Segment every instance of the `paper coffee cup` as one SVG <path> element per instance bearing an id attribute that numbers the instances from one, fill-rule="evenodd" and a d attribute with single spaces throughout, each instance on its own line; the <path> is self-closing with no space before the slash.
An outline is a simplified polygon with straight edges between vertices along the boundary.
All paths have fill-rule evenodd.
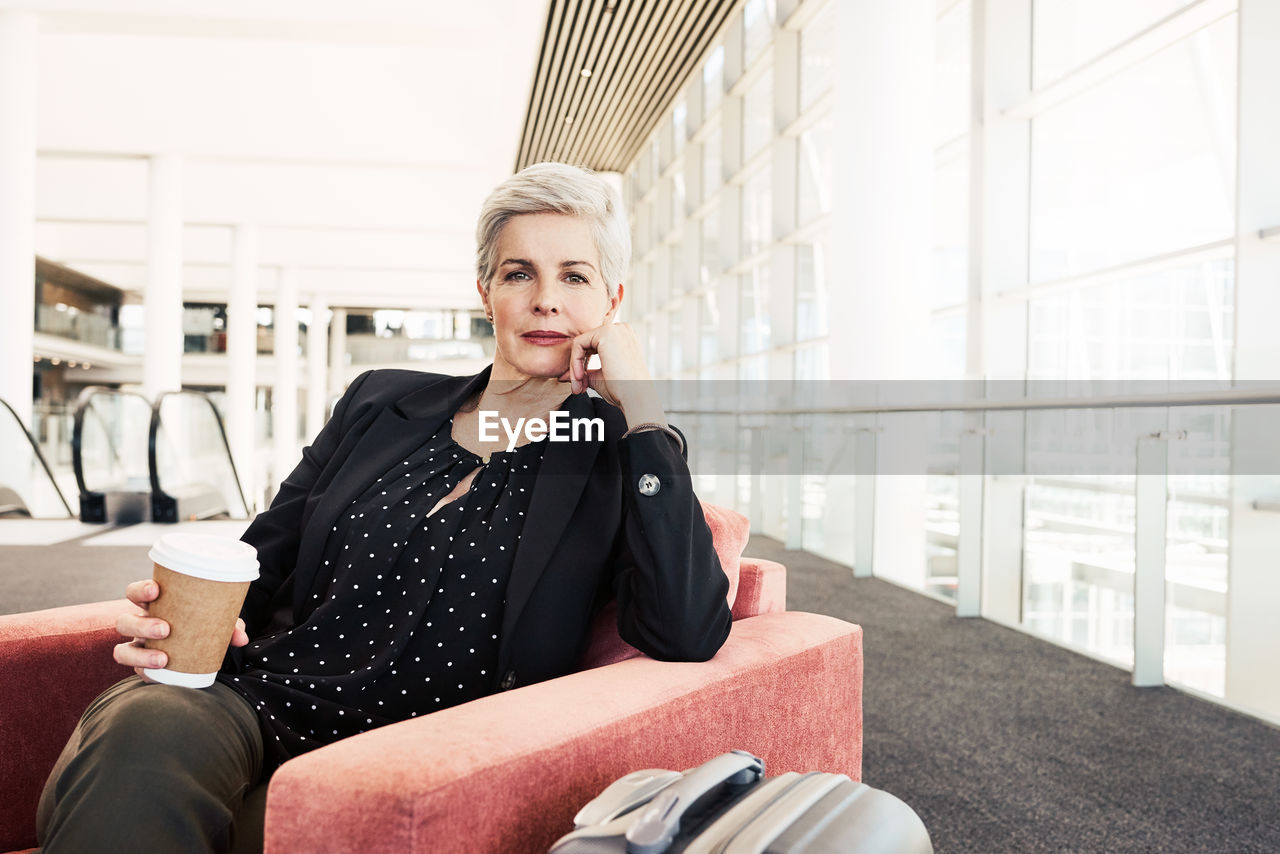
<path id="1" fill-rule="evenodd" d="M 259 566 L 254 546 L 223 536 L 174 532 L 162 536 L 148 553 L 154 563 L 153 576 L 160 590 L 159 597 L 149 604 L 149 615 L 167 620 L 171 633 L 165 638 L 144 640 L 144 647 L 163 651 L 169 656 L 166 668 L 144 668 L 143 673 L 157 682 L 200 688 L 212 685 L 228 648 L 243 601 L 251 582 L 257 578 Z"/>

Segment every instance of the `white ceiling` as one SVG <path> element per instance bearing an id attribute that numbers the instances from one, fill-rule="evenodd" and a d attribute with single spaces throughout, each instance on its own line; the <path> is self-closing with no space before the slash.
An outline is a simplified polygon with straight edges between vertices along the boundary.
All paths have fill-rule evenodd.
<path id="1" fill-rule="evenodd" d="M 259 226 L 260 295 L 270 303 L 279 267 L 297 267 L 301 299 L 320 294 L 333 305 L 475 308 L 473 226 L 481 201 L 514 167 L 547 0 L 0 0 L 0 7 L 37 11 L 39 19 L 37 254 L 139 293 L 145 280 L 148 155 L 159 153 L 183 155 L 185 293 L 192 299 L 217 299 L 230 282 L 231 227 L 244 222 Z"/>

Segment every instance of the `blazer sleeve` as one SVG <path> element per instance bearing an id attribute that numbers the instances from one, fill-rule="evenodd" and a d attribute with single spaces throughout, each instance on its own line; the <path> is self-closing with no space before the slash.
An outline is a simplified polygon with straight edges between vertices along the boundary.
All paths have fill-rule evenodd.
<path id="1" fill-rule="evenodd" d="M 241 611 L 251 638 L 266 625 L 269 617 L 269 603 L 289 575 L 294 571 L 302 530 L 304 512 L 314 485 L 336 450 L 350 426 L 347 422 L 353 401 L 359 396 L 361 387 L 373 371 L 367 371 L 356 378 L 336 405 L 333 414 L 309 446 L 303 449 L 301 461 L 283 482 L 269 508 L 258 515 L 240 539 L 258 549 L 259 578 L 251 584 Z"/>
<path id="2" fill-rule="evenodd" d="M 715 552 L 710 532 L 695 494 L 687 464 L 674 439 L 663 431 L 638 432 L 619 441 L 619 454 L 623 476 L 624 514 L 622 534 L 613 553 L 613 586 L 618 608 L 618 630 L 621 638 L 657 660 L 704 661 L 714 656 L 728 636 L 732 618 L 727 599 L 728 581 Z"/>

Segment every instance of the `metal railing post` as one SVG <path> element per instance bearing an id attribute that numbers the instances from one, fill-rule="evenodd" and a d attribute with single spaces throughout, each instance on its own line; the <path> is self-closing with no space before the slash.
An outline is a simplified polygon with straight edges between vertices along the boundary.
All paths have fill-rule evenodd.
<path id="1" fill-rule="evenodd" d="M 874 427 L 856 430 L 855 440 L 855 455 L 854 558 L 853 577 L 858 578 L 872 577 L 873 569 L 877 457 L 877 437 Z"/>
<path id="2" fill-rule="evenodd" d="M 1133 644 L 1134 650 L 1133 684 L 1138 687 L 1162 686 L 1164 682 L 1166 533 L 1167 517 L 1168 441 L 1174 434 L 1162 432 L 1139 438 L 1137 445 L 1137 470 L 1135 490 L 1135 551 Z"/>
<path id="3" fill-rule="evenodd" d="M 959 527 L 957 545 L 957 578 L 956 613 L 958 617 L 976 617 L 981 616 L 982 540 L 984 487 L 983 465 L 986 439 L 986 432 L 980 429 L 968 429 L 961 435 L 959 453 L 958 501 Z"/>

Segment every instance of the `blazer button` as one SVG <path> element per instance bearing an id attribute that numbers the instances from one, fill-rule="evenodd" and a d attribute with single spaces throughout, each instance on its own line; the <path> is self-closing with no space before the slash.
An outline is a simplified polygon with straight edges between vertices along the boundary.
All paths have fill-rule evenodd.
<path id="1" fill-rule="evenodd" d="M 516 685 L 516 675 L 514 669 L 506 673 L 500 683 L 500 688 L 503 690 L 510 690 Z"/>
<path id="2" fill-rule="evenodd" d="M 661 487 L 660 479 L 654 474 L 648 473 L 641 476 L 638 482 L 638 488 L 641 494 L 648 496 L 654 495 L 658 493 Z"/>

